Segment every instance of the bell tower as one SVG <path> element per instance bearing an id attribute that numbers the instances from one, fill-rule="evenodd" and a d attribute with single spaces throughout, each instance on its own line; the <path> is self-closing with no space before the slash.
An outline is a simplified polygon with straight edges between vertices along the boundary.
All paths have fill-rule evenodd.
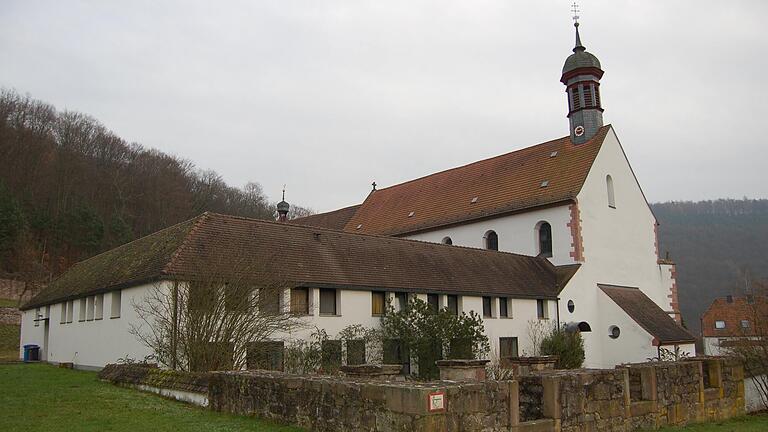
<path id="1" fill-rule="evenodd" d="M 603 110 L 600 97 L 600 80 L 604 73 L 597 57 L 587 51 L 582 44 L 579 31 L 578 5 L 574 2 L 573 6 L 576 41 L 573 53 L 566 60 L 562 71 L 561 82 L 565 85 L 568 102 L 568 114 L 571 140 L 575 144 L 581 144 L 592 138 L 603 125 Z"/>

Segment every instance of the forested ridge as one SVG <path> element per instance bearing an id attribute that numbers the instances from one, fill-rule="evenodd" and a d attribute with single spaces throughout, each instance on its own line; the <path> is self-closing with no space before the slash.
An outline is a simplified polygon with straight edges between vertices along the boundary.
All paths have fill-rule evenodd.
<path id="1" fill-rule="evenodd" d="M 258 183 L 249 183 L 241 188 L 228 186 L 216 172 L 198 168 L 190 161 L 123 140 L 91 116 L 71 111 L 58 111 L 51 105 L 10 90 L 0 90 L 0 276 L 43 283 L 77 261 L 208 211 L 266 219 L 274 219 L 275 205 L 268 200 Z M 661 203 L 651 205 L 659 221 L 660 251 L 677 262 L 680 303 L 686 325 L 698 333 L 700 316 L 715 297 L 743 293 L 753 284 L 768 277 L 768 200 L 723 199 L 714 201 Z M 306 210 L 293 205 L 291 217 L 306 214 Z"/>
<path id="2" fill-rule="evenodd" d="M 4 88 L 0 93 L 0 277 L 10 277 L 43 283 L 75 262 L 208 211 L 265 219 L 274 218 L 275 204 L 269 202 L 258 183 L 249 183 L 241 188 L 228 186 L 215 171 L 199 169 L 190 161 L 123 140 L 91 116 L 73 111 L 59 111 L 49 104 Z M 302 214 L 307 211 L 294 205 L 291 213 Z"/>
<path id="3" fill-rule="evenodd" d="M 653 204 L 652 208 L 660 224 L 659 230 L 660 248 L 662 253 L 668 252 L 677 265 L 679 300 L 686 325 L 698 334 L 700 326 L 699 318 L 715 298 L 731 294 L 742 295 L 768 278 L 768 200 L 745 199 L 740 200 L 728 199 L 694 202 L 672 202 Z"/>

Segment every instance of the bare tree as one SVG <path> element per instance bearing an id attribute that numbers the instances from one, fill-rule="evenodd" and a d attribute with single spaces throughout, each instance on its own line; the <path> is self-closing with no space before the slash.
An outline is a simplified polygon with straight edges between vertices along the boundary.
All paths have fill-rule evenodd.
<path id="1" fill-rule="evenodd" d="M 746 377 L 751 378 L 757 390 L 764 408 L 768 409 L 768 282 L 753 281 L 751 290 L 754 294 L 748 295 L 745 307 L 746 311 L 742 316 L 743 321 L 739 327 L 740 336 L 723 341 L 720 346 L 722 352 L 737 359 L 743 364 Z"/>
<path id="2" fill-rule="evenodd" d="M 139 318 L 139 323 L 131 326 L 130 332 L 154 352 L 159 363 L 172 369 L 195 371 L 242 369 L 247 366 L 248 356 L 261 355 L 258 342 L 265 342 L 304 325 L 299 316 L 290 312 L 283 303 L 284 293 L 291 285 L 275 272 L 269 262 L 254 263 L 253 259 L 221 255 L 201 259 L 191 268 L 196 268 L 195 274 L 181 280 L 155 284 L 141 301 L 134 302 L 133 306 Z"/>

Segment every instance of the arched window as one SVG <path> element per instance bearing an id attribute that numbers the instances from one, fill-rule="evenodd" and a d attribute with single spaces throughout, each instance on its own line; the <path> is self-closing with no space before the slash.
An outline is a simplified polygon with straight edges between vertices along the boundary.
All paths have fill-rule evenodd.
<path id="1" fill-rule="evenodd" d="M 493 250 L 498 251 L 498 236 L 496 232 L 491 230 L 486 233 L 484 237 L 485 243 L 485 248 L 489 250 Z"/>
<path id="2" fill-rule="evenodd" d="M 453 245 L 451 237 L 447 236 L 442 239 L 441 243 L 447 245 Z"/>
<path id="3" fill-rule="evenodd" d="M 547 222 L 540 222 L 538 229 L 538 244 L 539 254 L 545 257 L 552 257 L 552 232 L 551 225 Z"/>
<path id="4" fill-rule="evenodd" d="M 609 207 L 614 208 L 616 208 L 615 199 L 614 186 L 612 177 L 609 174 L 606 178 L 606 179 L 608 202 Z"/>

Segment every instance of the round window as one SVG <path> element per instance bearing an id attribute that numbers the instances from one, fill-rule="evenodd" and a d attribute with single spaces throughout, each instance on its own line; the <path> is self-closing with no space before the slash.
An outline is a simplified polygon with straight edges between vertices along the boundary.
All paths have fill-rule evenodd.
<path id="1" fill-rule="evenodd" d="M 567 304 L 567 308 L 570 313 L 573 313 L 575 309 L 575 305 L 573 301 L 574 300 L 568 300 Z"/>
<path id="2" fill-rule="evenodd" d="M 621 332 L 619 327 L 615 326 L 611 326 L 610 328 L 609 326 L 609 337 L 613 339 L 615 339 L 619 338 Z"/>

